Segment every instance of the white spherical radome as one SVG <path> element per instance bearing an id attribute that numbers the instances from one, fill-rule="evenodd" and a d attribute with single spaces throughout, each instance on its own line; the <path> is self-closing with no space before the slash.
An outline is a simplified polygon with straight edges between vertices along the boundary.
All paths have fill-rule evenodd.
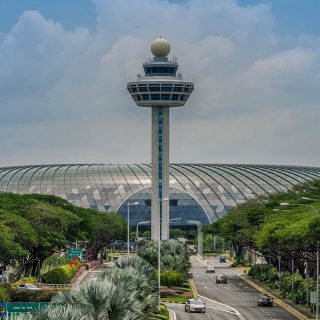
<path id="1" fill-rule="evenodd" d="M 156 57 L 166 57 L 170 53 L 171 47 L 169 42 L 165 39 L 161 37 L 156 39 L 155 39 L 151 45 L 151 50 L 152 54 Z"/>

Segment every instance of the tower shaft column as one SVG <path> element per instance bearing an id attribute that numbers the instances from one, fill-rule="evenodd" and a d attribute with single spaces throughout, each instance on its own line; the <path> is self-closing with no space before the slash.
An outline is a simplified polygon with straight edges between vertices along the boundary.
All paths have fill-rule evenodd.
<path id="1" fill-rule="evenodd" d="M 163 199 L 169 199 L 169 107 L 153 107 L 152 110 L 152 192 L 151 225 L 151 236 L 153 240 L 159 240 L 159 228 L 161 224 L 160 232 L 162 241 L 169 238 L 169 201 L 163 201 Z"/>

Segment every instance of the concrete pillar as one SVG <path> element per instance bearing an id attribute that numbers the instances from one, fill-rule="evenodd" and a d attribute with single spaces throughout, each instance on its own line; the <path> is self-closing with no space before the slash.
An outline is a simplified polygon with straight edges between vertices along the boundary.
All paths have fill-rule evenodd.
<path id="1" fill-rule="evenodd" d="M 152 193 L 151 200 L 152 198 L 151 215 L 151 236 L 152 240 L 159 240 L 159 223 L 162 222 L 161 227 L 161 239 L 165 240 L 169 238 L 169 201 L 163 201 L 163 199 L 169 199 L 169 107 L 153 107 L 152 110 Z"/>
<path id="2" fill-rule="evenodd" d="M 198 256 L 199 254 L 202 258 L 203 256 L 203 235 L 202 226 L 200 223 L 198 226 L 197 224 L 198 234 Z"/>

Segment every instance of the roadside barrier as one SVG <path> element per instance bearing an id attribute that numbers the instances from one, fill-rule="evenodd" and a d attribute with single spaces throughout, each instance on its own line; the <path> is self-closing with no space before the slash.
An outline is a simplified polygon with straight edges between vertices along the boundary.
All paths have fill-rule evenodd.
<path id="1" fill-rule="evenodd" d="M 189 279 L 190 286 L 192 290 L 194 298 L 197 298 L 198 294 L 198 292 L 194 282 L 193 279 Z"/>

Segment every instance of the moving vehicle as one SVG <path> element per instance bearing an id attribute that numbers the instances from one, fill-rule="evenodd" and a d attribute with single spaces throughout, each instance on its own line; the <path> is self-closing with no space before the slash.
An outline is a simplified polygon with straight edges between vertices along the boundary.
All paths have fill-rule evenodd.
<path id="1" fill-rule="evenodd" d="M 222 263 L 226 263 L 226 257 L 224 256 L 220 256 L 219 258 L 219 262 Z"/>
<path id="2" fill-rule="evenodd" d="M 207 267 L 206 269 L 206 273 L 215 273 L 215 268 L 213 267 Z"/>
<path id="3" fill-rule="evenodd" d="M 217 275 L 216 280 L 216 284 L 223 283 L 223 284 L 227 284 L 227 277 L 224 275 Z"/>
<path id="4" fill-rule="evenodd" d="M 273 300 L 269 295 L 265 294 L 260 294 L 258 299 L 257 304 L 259 306 L 271 306 L 272 308 L 273 304 Z"/>
<path id="5" fill-rule="evenodd" d="M 200 299 L 188 299 L 186 303 L 185 304 L 185 312 L 196 312 L 205 313 L 206 311 L 206 307 L 204 302 Z"/>
<path id="6" fill-rule="evenodd" d="M 35 291 L 40 290 L 40 288 L 33 284 L 29 283 L 23 283 L 19 285 L 15 288 L 18 290 L 27 291 Z"/>

